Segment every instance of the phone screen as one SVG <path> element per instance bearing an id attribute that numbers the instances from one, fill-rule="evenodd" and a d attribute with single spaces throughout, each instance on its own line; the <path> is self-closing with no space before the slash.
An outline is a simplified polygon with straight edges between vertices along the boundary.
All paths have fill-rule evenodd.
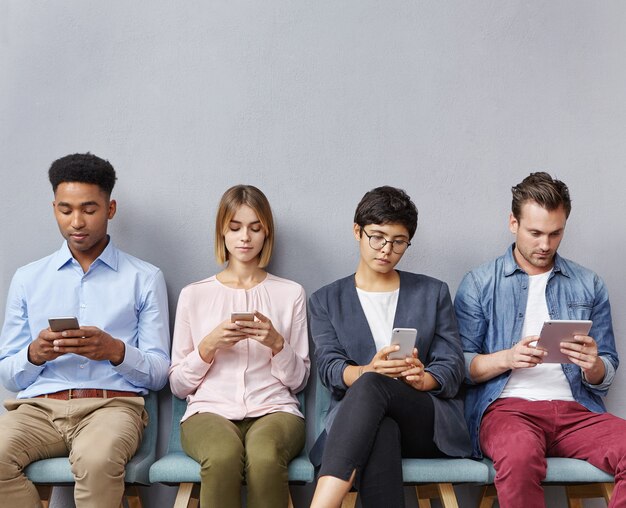
<path id="1" fill-rule="evenodd" d="M 49 318 L 48 320 L 51 331 L 57 332 L 61 332 L 67 330 L 79 329 L 80 327 L 78 321 L 76 317 L 56 317 L 54 318 Z"/>

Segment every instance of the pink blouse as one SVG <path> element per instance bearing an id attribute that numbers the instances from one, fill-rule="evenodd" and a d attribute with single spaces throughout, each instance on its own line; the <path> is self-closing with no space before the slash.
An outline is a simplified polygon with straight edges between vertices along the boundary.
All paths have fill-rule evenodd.
<path id="1" fill-rule="evenodd" d="M 220 283 L 215 276 L 186 286 L 181 292 L 178 303 L 172 347 L 172 363 L 169 373 L 172 393 L 181 398 L 187 398 L 188 407 L 181 421 L 196 413 L 207 412 L 218 414 L 230 420 L 240 420 L 246 417 L 257 417 L 280 411 L 302 416 L 295 393 L 304 388 L 309 374 L 308 339 L 305 291 L 299 284 L 268 274 L 266 279 L 251 289 L 232 289 Z M 212 362 L 207 364 L 200 356 L 197 349 L 199 342 L 219 324 L 230 317 L 231 312 L 247 312 L 259 311 L 270 319 L 275 329 L 285 340 L 283 349 L 273 357 L 269 348 L 252 339 L 241 340 L 231 348 L 218 350 Z"/>

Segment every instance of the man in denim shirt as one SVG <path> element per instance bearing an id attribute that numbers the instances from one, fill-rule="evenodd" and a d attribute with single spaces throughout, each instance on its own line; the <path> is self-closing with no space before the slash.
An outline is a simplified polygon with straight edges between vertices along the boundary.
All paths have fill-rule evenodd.
<path id="1" fill-rule="evenodd" d="M 455 309 L 465 353 L 467 390 L 465 411 L 476 457 L 486 455 L 492 459 L 497 473 L 495 480 L 500 506 L 505 508 L 546 506 L 541 485 L 546 472 L 546 456 L 574 457 L 586 460 L 601 469 L 615 475 L 615 487 L 610 506 L 626 506 L 626 491 L 622 485 L 626 466 L 626 421 L 607 413 L 602 399 L 613 380 L 618 364 L 608 294 L 604 283 L 595 273 L 557 254 L 571 208 L 568 186 L 545 173 L 533 173 L 512 189 L 513 197 L 509 226 L 516 240 L 504 255 L 471 271 L 464 278 L 455 297 Z M 535 346 L 544 321 L 549 319 L 574 320 L 592 320 L 593 324 L 588 336 L 575 336 L 575 342 L 561 342 L 560 347 L 571 363 L 543 363 L 546 351 Z"/>

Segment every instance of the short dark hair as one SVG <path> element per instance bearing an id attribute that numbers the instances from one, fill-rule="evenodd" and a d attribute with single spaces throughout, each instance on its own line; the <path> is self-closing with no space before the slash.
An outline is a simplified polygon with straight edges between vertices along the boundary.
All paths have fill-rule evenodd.
<path id="1" fill-rule="evenodd" d="M 365 194 L 357 206 L 354 217 L 354 222 L 362 228 L 369 224 L 387 224 L 396 223 L 404 225 L 408 231 L 410 240 L 414 235 L 416 230 L 418 218 L 418 211 L 414 203 L 404 190 L 388 186 L 382 186 L 373 189 Z"/>
<path id="2" fill-rule="evenodd" d="M 98 185 L 103 192 L 110 196 L 116 180 L 116 176 L 114 168 L 108 161 L 98 157 L 88 152 L 84 154 L 74 154 L 65 156 L 54 161 L 50 167 L 49 172 L 49 179 L 52 185 L 53 192 L 56 192 L 58 185 L 67 182 L 75 182 L 93 184 Z"/>
<path id="3" fill-rule="evenodd" d="M 567 185 L 561 181 L 551 177 L 547 172 L 536 172 L 531 174 L 520 183 L 512 187 L 512 212 L 515 218 L 519 221 L 521 217 L 521 209 L 524 203 L 528 201 L 533 201 L 547 210 L 552 211 L 557 209 L 562 206 L 568 218 L 571 211 L 571 201 Z"/>

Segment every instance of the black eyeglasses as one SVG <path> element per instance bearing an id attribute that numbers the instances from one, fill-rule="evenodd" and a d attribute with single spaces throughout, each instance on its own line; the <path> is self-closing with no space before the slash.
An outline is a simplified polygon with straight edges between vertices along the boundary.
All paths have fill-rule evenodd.
<path id="1" fill-rule="evenodd" d="M 397 254 L 403 254 L 412 243 L 406 241 L 397 239 L 395 240 L 388 240 L 384 237 L 379 235 L 369 235 L 361 226 L 361 231 L 367 236 L 369 241 L 369 245 L 372 249 L 377 251 L 382 250 L 389 242 L 392 246 L 392 251 Z"/>

